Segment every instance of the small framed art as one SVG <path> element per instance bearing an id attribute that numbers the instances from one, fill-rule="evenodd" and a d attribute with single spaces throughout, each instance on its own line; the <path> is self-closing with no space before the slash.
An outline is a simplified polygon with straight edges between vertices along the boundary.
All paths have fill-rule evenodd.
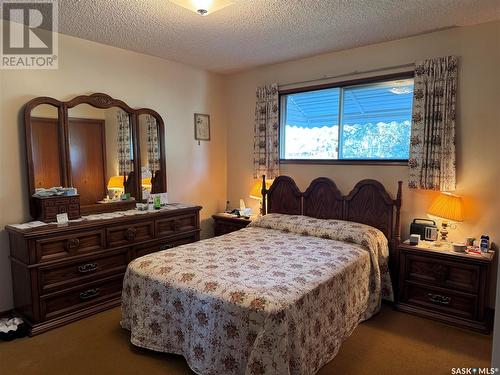
<path id="1" fill-rule="evenodd" d="M 199 140 L 208 141 L 210 140 L 210 116 L 207 114 L 202 114 L 196 113 L 195 112 L 194 117 L 195 140 Z"/>

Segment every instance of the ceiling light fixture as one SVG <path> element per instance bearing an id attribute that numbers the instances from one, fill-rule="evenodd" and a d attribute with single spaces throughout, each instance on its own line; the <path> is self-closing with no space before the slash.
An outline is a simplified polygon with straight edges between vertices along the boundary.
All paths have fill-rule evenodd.
<path id="1" fill-rule="evenodd" d="M 202 16 L 205 16 L 230 5 L 234 3 L 234 0 L 170 0 L 171 2 L 190 10 Z"/>

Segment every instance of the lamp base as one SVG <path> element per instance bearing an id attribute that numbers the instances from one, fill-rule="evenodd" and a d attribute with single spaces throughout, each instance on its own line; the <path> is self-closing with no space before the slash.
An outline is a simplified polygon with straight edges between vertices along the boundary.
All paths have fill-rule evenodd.
<path id="1" fill-rule="evenodd" d="M 441 229 L 440 232 L 441 240 L 439 241 L 447 243 L 448 227 L 448 222 L 444 221 L 443 221 L 441 225 Z"/>

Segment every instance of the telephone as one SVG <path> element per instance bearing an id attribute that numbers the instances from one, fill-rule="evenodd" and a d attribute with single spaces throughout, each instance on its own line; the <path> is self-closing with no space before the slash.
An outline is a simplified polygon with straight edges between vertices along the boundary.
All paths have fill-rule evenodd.
<path id="1" fill-rule="evenodd" d="M 230 211 L 228 212 L 229 211 L 225 211 L 230 214 L 235 215 L 238 217 L 240 217 L 240 210 L 238 209 L 234 209 Z"/>
<path id="2" fill-rule="evenodd" d="M 244 210 L 238 209 L 234 209 L 230 211 L 226 211 L 226 213 L 237 216 L 238 217 L 242 217 L 247 219 L 251 216 L 252 210 L 249 208 L 245 208 Z"/>

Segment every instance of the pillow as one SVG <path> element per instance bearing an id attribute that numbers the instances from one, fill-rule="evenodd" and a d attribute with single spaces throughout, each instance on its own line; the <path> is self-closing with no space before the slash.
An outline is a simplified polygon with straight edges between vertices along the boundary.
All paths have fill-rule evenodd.
<path id="1" fill-rule="evenodd" d="M 249 226 L 273 229 L 305 235 L 354 243 L 367 247 L 372 243 L 387 248 L 387 240 L 384 234 L 380 230 L 365 224 L 334 219 L 320 219 L 299 215 L 269 214 L 260 217 L 252 222 Z"/>

